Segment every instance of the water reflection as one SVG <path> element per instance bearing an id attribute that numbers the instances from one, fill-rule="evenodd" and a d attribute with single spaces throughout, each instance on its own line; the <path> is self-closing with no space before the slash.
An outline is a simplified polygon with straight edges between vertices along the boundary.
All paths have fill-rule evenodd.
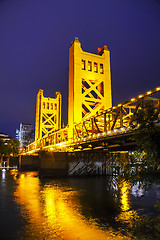
<path id="1" fill-rule="evenodd" d="M 6 177 L 6 170 L 4 169 L 2 169 L 2 179 L 3 181 Z"/>
<path id="2" fill-rule="evenodd" d="M 16 190 L 14 194 L 16 202 L 20 205 L 21 209 L 21 213 L 26 222 L 25 227 L 25 231 L 23 231 L 23 239 L 62 239 L 71 240 L 80 239 L 84 240 L 97 239 L 129 239 L 129 237 L 125 237 L 111 229 L 105 230 L 99 226 L 94 218 L 87 219 L 82 213 L 81 209 L 82 207 L 79 198 L 79 194 L 83 194 L 83 191 L 77 191 L 76 188 L 65 186 L 59 181 L 52 181 L 49 183 L 43 183 L 32 173 L 24 174 L 22 172 L 17 180 L 18 185 Z M 130 208 L 129 204 L 128 197 L 125 190 L 126 186 L 124 184 L 121 188 L 123 192 L 122 197 L 122 216 L 120 213 L 119 218 L 124 218 L 123 213 L 125 212 Z"/>
<path id="3" fill-rule="evenodd" d="M 132 187 L 131 191 L 132 195 L 136 197 L 140 197 L 144 196 L 144 193 L 145 191 L 141 186 L 139 182 L 138 182 Z"/>
<path id="4" fill-rule="evenodd" d="M 41 220 L 43 217 L 41 209 L 42 210 L 39 193 L 40 195 L 39 179 L 35 177 L 34 178 L 32 173 L 28 173 L 26 174 L 22 173 L 19 178 L 18 181 L 18 186 L 14 195 L 15 195 L 17 203 L 21 206 L 21 213 L 25 220 L 27 224 L 25 226 L 25 232 L 24 236 L 26 237 L 31 234 L 32 237 L 32 230 L 35 235 L 35 237 L 38 237 L 38 228 L 36 227 L 41 226 L 42 221 Z"/>
<path id="5" fill-rule="evenodd" d="M 117 218 L 117 220 L 128 225 L 124 227 L 132 227 L 135 220 L 140 220 L 140 218 L 137 213 L 137 212 L 132 209 L 131 208 L 131 202 L 130 193 L 131 187 L 130 183 L 124 180 L 119 184 L 119 188 L 121 193 L 120 202 L 121 200 L 121 212 Z"/>
<path id="6" fill-rule="evenodd" d="M 17 169 L 13 169 L 11 170 L 10 171 L 11 176 L 12 175 L 15 180 L 17 180 L 18 173 L 19 173 Z"/>

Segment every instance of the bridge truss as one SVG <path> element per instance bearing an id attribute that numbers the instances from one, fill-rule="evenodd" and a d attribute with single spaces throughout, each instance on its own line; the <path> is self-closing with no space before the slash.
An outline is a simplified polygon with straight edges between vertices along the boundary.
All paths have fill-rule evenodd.
<path id="1" fill-rule="evenodd" d="M 37 152 L 41 149 L 51 151 L 69 151 L 67 152 L 81 151 L 98 149 L 102 149 L 106 150 L 111 149 L 124 149 L 124 150 L 135 147 L 135 143 L 132 137 L 132 131 L 131 124 L 134 124 L 135 114 L 141 109 L 146 107 L 146 103 L 151 100 L 154 105 L 155 110 L 160 118 L 160 98 L 157 96 L 160 91 L 160 87 L 156 88 L 138 96 L 108 109 L 97 113 L 90 117 L 83 118 L 83 120 L 78 123 L 74 124 L 73 131 L 73 139 L 68 139 L 69 126 L 63 128 L 37 140 L 36 144 L 35 146 L 35 142 L 27 146 L 25 154 L 33 154 Z"/>

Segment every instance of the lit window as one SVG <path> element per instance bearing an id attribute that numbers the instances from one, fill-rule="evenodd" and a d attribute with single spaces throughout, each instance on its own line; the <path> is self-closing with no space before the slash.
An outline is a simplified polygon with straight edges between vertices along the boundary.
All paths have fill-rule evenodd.
<path id="1" fill-rule="evenodd" d="M 92 62 L 90 61 L 88 61 L 88 71 L 92 71 Z"/>
<path id="2" fill-rule="evenodd" d="M 82 70 L 85 70 L 85 60 L 82 59 Z"/>
<path id="3" fill-rule="evenodd" d="M 103 64 L 100 64 L 100 73 L 103 74 Z"/>
<path id="4" fill-rule="evenodd" d="M 49 103 L 47 103 L 47 109 L 49 109 Z"/>
<path id="5" fill-rule="evenodd" d="M 98 66 L 96 62 L 94 62 L 94 72 L 98 72 Z"/>
<path id="6" fill-rule="evenodd" d="M 43 102 L 43 109 L 45 109 L 45 102 Z"/>

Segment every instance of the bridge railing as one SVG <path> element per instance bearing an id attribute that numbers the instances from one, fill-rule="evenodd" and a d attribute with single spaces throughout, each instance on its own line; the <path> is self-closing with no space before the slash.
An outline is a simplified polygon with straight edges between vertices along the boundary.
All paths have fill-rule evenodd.
<path id="1" fill-rule="evenodd" d="M 32 153 L 36 151 L 50 147 L 50 148 L 57 147 L 58 147 L 61 142 L 67 142 L 68 140 L 68 127 L 65 127 L 65 128 L 58 130 L 54 132 L 49 135 L 37 140 L 34 142 L 30 144 L 26 147 L 26 151 L 24 152 L 31 153 Z"/>
<path id="2" fill-rule="evenodd" d="M 74 140 L 85 138 L 92 137 L 95 135 L 101 135 L 107 133 L 124 131 L 124 130 L 128 131 L 130 127 L 134 122 L 134 118 L 136 113 L 141 109 L 146 107 L 146 103 L 150 100 L 152 100 L 154 104 L 154 108 L 158 111 L 160 110 L 160 98 L 151 97 L 151 95 L 155 94 L 159 92 L 160 92 L 160 87 L 159 87 L 140 95 L 125 102 L 108 109 L 100 112 L 93 116 L 92 117 L 83 119 L 81 122 L 74 125 Z"/>
<path id="3" fill-rule="evenodd" d="M 130 127 L 134 122 L 135 114 L 141 109 L 146 107 L 146 103 L 150 100 L 153 100 L 155 110 L 157 111 L 160 118 L 160 98 L 154 97 L 151 95 L 155 95 L 160 91 L 160 87 L 156 88 L 120 104 L 106 110 L 102 111 L 91 117 L 83 119 L 81 122 L 75 124 L 73 131 L 74 132 L 73 139 L 68 140 L 68 131 L 69 127 L 68 126 L 52 133 L 46 137 L 39 139 L 27 146 L 26 153 L 32 153 L 41 149 L 49 149 L 55 151 L 58 149 L 69 148 L 75 144 L 79 144 L 87 140 L 93 141 L 91 140 L 107 137 L 113 135 L 119 134 L 123 134 L 130 131 Z"/>

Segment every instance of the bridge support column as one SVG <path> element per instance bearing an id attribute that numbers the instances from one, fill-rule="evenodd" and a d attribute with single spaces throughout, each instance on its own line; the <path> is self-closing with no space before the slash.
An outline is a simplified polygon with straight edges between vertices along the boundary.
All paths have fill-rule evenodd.
<path id="1" fill-rule="evenodd" d="M 40 159 L 39 170 L 39 176 L 42 177 L 67 177 L 68 175 L 68 153 L 66 152 L 51 152 L 41 151 L 39 154 Z"/>
<path id="2" fill-rule="evenodd" d="M 37 171 L 38 171 L 39 165 L 39 158 L 38 156 L 26 155 L 20 155 L 19 158 L 19 167 L 21 170 L 34 171 L 32 170 Z"/>

